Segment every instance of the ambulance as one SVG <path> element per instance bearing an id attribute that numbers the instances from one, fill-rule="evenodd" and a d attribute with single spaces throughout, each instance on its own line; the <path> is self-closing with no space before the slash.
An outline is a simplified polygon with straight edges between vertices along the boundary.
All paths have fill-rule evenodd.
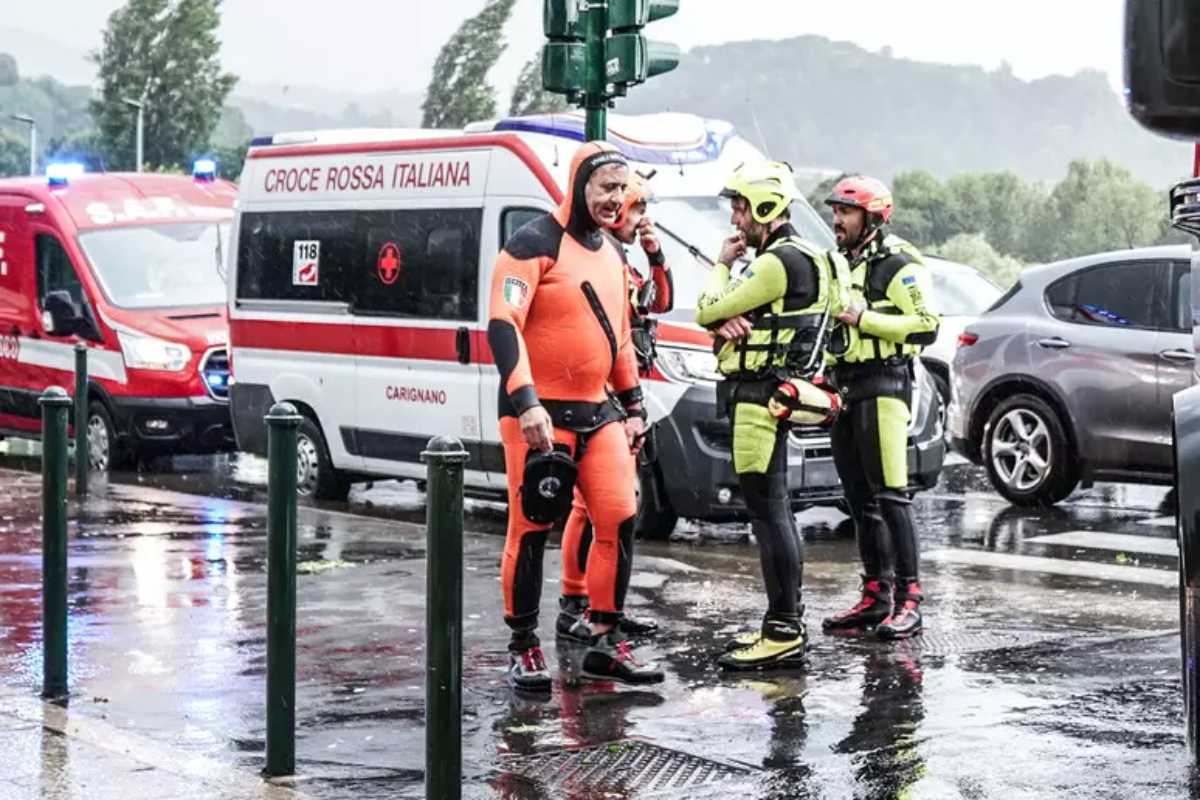
<path id="1" fill-rule="evenodd" d="M 229 396 L 239 448 L 262 455 L 266 449 L 265 413 L 275 401 L 291 401 L 304 417 L 299 436 L 299 491 L 321 499 L 344 499 L 352 481 L 384 476 L 422 481 L 426 469 L 419 457 L 431 436 L 448 433 L 461 439 L 470 454 L 465 485 L 475 495 L 505 496 L 504 462 L 497 421 L 498 375 L 486 337 L 491 271 L 499 250 L 513 232 L 560 202 L 572 154 L 584 138 L 584 119 L 575 113 L 503 119 L 472 125 L 461 131 L 381 130 L 288 133 L 254 140 L 245 161 L 230 255 L 229 307 L 233 379 Z M 659 321 L 656 365 L 645 383 L 657 457 L 640 468 L 640 531 L 665 537 L 680 516 L 710 520 L 740 519 L 746 514 L 731 463 L 729 422 L 715 418 L 716 363 L 709 334 L 692 324 L 697 296 L 707 277 L 706 267 L 693 253 L 715 255 L 731 224 L 717 193 L 735 166 L 762 155 L 726 123 L 690 115 L 666 113 L 634 117 L 610 116 L 609 138 L 651 182 L 656 198 L 649 212 L 656 221 L 675 285 L 675 310 Z M 842 499 L 825 430 L 795 430 L 788 464 L 793 504 L 798 508 Z M 911 465 L 916 489 L 935 483 L 944 452 L 935 392 L 924 376 L 916 389 Z M 835 247 L 831 231 L 803 199 L 792 208 L 793 222 L 802 234 L 825 248 Z M 636 245 L 628 255 L 638 269 L 649 269 Z"/>
<path id="2" fill-rule="evenodd" d="M 74 345 L 86 344 L 88 359 L 88 456 L 94 469 L 119 468 L 161 453 L 219 453 L 234 448 L 228 400 L 228 333 L 223 253 L 229 242 L 236 185 L 217 178 L 214 162 L 201 160 L 192 176 L 136 173 L 85 174 L 79 165 L 50 164 L 45 176 L 0 180 L 0 435 L 37 438 L 41 431 L 38 396 L 52 384 L 74 391 Z"/>

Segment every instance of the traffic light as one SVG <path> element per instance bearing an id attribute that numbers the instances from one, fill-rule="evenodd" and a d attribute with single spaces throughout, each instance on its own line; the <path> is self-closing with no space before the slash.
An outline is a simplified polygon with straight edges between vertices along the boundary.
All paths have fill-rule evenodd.
<path id="1" fill-rule="evenodd" d="M 585 90 L 587 74 L 586 21 L 580 13 L 579 4 L 574 0 L 544 0 L 544 33 L 549 41 L 543 48 L 542 59 L 543 86 L 548 91 L 567 95 L 572 100 Z"/>
<path id="2" fill-rule="evenodd" d="M 606 3 L 586 0 L 543 0 L 544 33 L 548 40 L 542 52 L 543 87 L 548 91 L 566 95 L 571 102 L 581 102 L 588 110 L 588 138 L 603 138 L 605 110 L 612 99 L 626 94 L 628 87 L 674 69 L 680 61 L 680 49 L 672 44 L 650 41 L 641 35 L 641 30 L 649 23 L 675 14 L 679 9 L 679 0 L 610 0 Z"/>
<path id="3" fill-rule="evenodd" d="M 649 23 L 675 14 L 679 8 L 679 0 L 609 0 L 608 24 L 613 33 L 606 43 L 606 79 L 610 83 L 625 87 L 643 82 L 650 77 L 670 71 L 678 65 L 681 51 L 673 44 L 651 41 L 639 33 Z"/>

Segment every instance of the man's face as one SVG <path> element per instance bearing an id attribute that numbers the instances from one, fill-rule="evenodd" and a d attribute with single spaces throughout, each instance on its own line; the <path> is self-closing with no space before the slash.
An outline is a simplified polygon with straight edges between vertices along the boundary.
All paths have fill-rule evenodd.
<path id="1" fill-rule="evenodd" d="M 598 226 L 608 228 L 615 223 L 624 201 L 624 196 L 628 186 L 629 174 L 628 166 L 621 164 L 609 164 L 599 168 L 590 176 L 585 188 L 585 200 L 588 211 L 592 219 Z"/>
<path id="2" fill-rule="evenodd" d="M 638 237 L 639 233 L 638 229 L 645 216 L 647 206 L 645 202 L 639 202 L 632 206 L 619 228 L 612 229 L 613 234 L 622 242 L 628 245 L 634 243 Z"/>
<path id="3" fill-rule="evenodd" d="M 749 202 L 744 197 L 736 197 L 731 200 L 731 223 L 745 238 L 747 245 L 754 248 L 760 248 L 767 237 L 767 227 L 755 221 L 752 216 Z"/>
<path id="4" fill-rule="evenodd" d="M 856 243 L 860 241 L 866 222 L 866 212 L 860 208 L 846 205 L 834 204 L 832 208 L 834 217 L 834 230 L 837 243 L 839 247 L 844 247 L 851 243 Z"/>

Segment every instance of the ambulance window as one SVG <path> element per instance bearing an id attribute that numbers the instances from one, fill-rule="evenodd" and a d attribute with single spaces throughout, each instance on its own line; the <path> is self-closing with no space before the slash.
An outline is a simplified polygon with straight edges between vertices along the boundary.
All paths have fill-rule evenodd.
<path id="1" fill-rule="evenodd" d="M 348 211 L 314 211 L 308 212 L 247 213 L 243 215 L 238 240 L 238 275 L 237 298 L 244 299 L 303 301 L 348 302 L 350 298 L 349 274 L 351 266 L 358 257 L 356 213 Z"/>
<path id="2" fill-rule="evenodd" d="M 500 247 L 503 247 L 517 230 L 538 217 L 543 216 L 546 212 L 540 210 L 528 208 L 512 208 L 504 210 L 502 219 Z"/>
<path id="3" fill-rule="evenodd" d="M 39 301 L 52 291 L 67 291 L 75 302 L 82 305 L 84 301 L 83 288 L 67 253 L 56 237 L 46 234 L 38 234 L 35 239 L 37 267 L 36 275 Z"/>
<path id="4" fill-rule="evenodd" d="M 360 283 L 355 309 L 362 313 L 427 319 L 474 320 L 478 317 L 478 277 L 482 209 L 445 209 L 366 212 L 359 215 L 362 245 Z"/>

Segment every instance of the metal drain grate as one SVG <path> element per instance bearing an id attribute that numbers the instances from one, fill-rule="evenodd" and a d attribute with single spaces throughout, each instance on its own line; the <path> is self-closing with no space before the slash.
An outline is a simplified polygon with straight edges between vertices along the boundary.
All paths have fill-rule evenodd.
<path id="1" fill-rule="evenodd" d="M 918 636 L 899 642 L 895 645 L 896 652 L 934 656 L 978 653 L 1037 645 L 1056 640 L 1061 637 L 1029 632 L 1005 631 L 990 632 L 978 631 L 944 632 L 936 631 L 927 631 Z"/>
<path id="2" fill-rule="evenodd" d="M 557 792 L 599 792 L 628 793 L 634 791 L 638 797 L 689 790 L 735 780 L 744 780 L 756 775 L 756 770 L 746 766 L 717 761 L 666 748 L 644 741 L 631 739 L 583 748 L 558 750 L 508 758 L 501 763 L 501 770 Z"/>

